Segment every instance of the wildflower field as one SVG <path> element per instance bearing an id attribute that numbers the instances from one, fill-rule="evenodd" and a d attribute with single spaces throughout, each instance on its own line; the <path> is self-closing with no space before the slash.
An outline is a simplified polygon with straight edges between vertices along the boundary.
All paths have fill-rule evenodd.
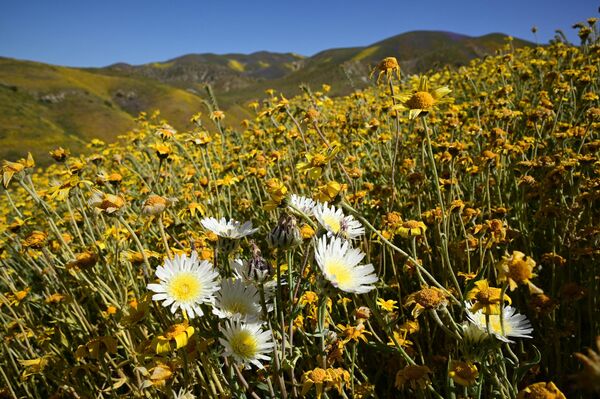
<path id="1" fill-rule="evenodd" d="M 343 97 L 328 97 L 328 85 L 292 98 L 270 89 L 262 101 L 248 104 L 256 116 L 232 127 L 210 91 L 203 111 L 214 123 L 207 125 L 194 115 L 188 131 L 176 131 L 156 113 L 139 115 L 138 127 L 110 145 L 94 139 L 89 145 L 92 154 L 79 156 L 59 147 L 51 152 L 56 164 L 39 170 L 32 158 L 3 163 L 0 217 L 0 397 L 17 398 L 269 398 L 591 398 L 600 391 L 600 116 L 599 87 L 600 47 L 594 18 L 578 26 L 582 44 L 576 47 L 559 41 L 542 47 L 514 50 L 509 40 L 499 55 L 420 76 L 403 76 L 395 58 L 386 58 L 372 71 L 372 86 Z"/>

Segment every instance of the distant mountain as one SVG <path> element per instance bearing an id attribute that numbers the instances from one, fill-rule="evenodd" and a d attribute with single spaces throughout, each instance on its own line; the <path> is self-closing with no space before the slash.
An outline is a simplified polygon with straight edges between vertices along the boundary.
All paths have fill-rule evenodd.
<path id="1" fill-rule="evenodd" d="M 427 31 L 415 31 L 398 35 L 364 47 L 341 48 L 326 50 L 304 60 L 301 68 L 281 78 L 257 83 L 250 87 L 221 95 L 223 99 L 234 102 L 250 97 L 259 95 L 267 88 L 272 87 L 287 93 L 298 93 L 298 84 L 307 83 L 317 86 L 325 83 L 333 85 L 333 94 L 346 94 L 354 87 L 359 88 L 367 85 L 370 71 L 382 59 L 389 56 L 396 56 L 404 74 L 422 73 L 448 66 L 458 67 L 466 64 L 473 59 L 495 54 L 506 42 L 507 35 L 494 33 L 478 37 L 472 37 L 449 32 Z M 515 48 L 535 45 L 530 42 L 515 38 L 512 43 Z"/>
<path id="2" fill-rule="evenodd" d="M 157 80 L 164 83 L 189 90 L 193 92 L 203 92 L 205 84 L 211 84 L 216 91 L 226 92 L 247 87 L 258 81 L 281 78 L 297 70 L 301 67 L 304 57 L 290 53 L 281 54 L 262 51 L 247 55 L 241 54 L 227 54 L 223 55 L 209 54 L 189 54 L 163 62 L 158 62 L 134 66 L 122 63 L 116 64 L 96 70 L 94 72 L 124 76 L 141 76 Z"/>
<path id="3" fill-rule="evenodd" d="M 258 52 L 251 54 L 189 54 L 166 61 L 139 65 L 120 63 L 101 68 L 71 68 L 0 57 L 0 159 L 14 159 L 32 151 L 42 163 L 49 160 L 47 152 L 55 146 L 61 145 L 77 152 L 83 149 L 82 144 L 94 137 L 110 141 L 134 125 L 134 119 L 139 112 L 160 109 L 162 116 L 179 129 L 185 129 L 192 114 L 205 109 L 203 101 L 206 84 L 212 85 L 221 105 L 228 113 L 227 121 L 233 123 L 249 115 L 242 105 L 249 100 L 263 97 L 265 88 L 274 88 L 289 95 L 297 94 L 299 85 L 303 83 L 316 87 L 326 83 L 333 85 L 332 94 L 342 94 L 367 85 L 369 72 L 383 57 L 396 56 L 405 74 L 418 73 L 447 66 L 459 66 L 467 63 L 472 59 L 495 53 L 505 42 L 506 35 L 496 33 L 478 37 L 471 37 L 450 32 L 416 31 L 395 36 L 368 46 L 325 50 L 311 57 L 304 57 L 291 53 Z M 516 38 L 512 46 L 519 47 L 533 44 Z"/>

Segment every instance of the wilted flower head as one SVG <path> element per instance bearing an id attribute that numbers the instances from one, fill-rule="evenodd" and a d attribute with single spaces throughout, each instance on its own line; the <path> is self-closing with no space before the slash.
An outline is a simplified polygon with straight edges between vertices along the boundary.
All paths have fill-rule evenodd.
<path id="1" fill-rule="evenodd" d="M 142 209 L 142 213 L 150 215 L 157 215 L 163 212 L 174 200 L 157 195 L 153 194 L 148 197 L 144 203 Z"/>
<path id="2" fill-rule="evenodd" d="M 106 193 L 98 191 L 94 191 L 92 197 L 88 200 L 88 204 L 98 213 L 105 212 L 103 213 L 112 214 L 120 210 L 125 204 L 125 200 L 120 196 Z"/>
<path id="3" fill-rule="evenodd" d="M 270 247 L 286 249 L 298 246 L 302 241 L 301 233 L 297 225 L 295 217 L 289 214 L 283 213 L 280 217 L 278 223 L 270 232 L 267 236 L 267 242 Z"/>

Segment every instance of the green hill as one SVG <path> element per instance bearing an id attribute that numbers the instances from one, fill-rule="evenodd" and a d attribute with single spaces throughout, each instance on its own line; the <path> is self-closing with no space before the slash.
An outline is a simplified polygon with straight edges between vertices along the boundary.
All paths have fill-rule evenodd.
<path id="1" fill-rule="evenodd" d="M 48 150 L 60 145 L 76 152 L 83 150 L 83 144 L 94 137 L 109 141 L 134 126 L 133 119 L 142 111 L 160 110 L 162 115 L 178 129 L 185 129 L 191 116 L 199 111 L 206 111 L 203 101 L 206 84 L 212 85 L 221 105 L 227 112 L 226 122 L 234 124 L 249 114 L 243 105 L 250 100 L 264 97 L 265 89 L 272 88 L 290 95 L 297 93 L 299 85 L 304 83 L 316 88 L 325 83 L 332 85 L 332 95 L 344 94 L 369 84 L 368 73 L 383 57 L 396 56 L 405 74 L 419 73 L 449 65 L 456 66 L 464 65 L 472 59 L 495 53 L 505 42 L 506 35 L 492 34 L 479 37 L 472 37 L 446 32 L 418 31 L 398 35 L 367 46 L 326 50 L 307 58 L 291 53 L 258 52 L 251 54 L 189 54 L 171 60 L 135 66 L 122 63 L 102 68 L 71 68 L 0 57 L 0 159 L 16 159 L 31 151 L 40 163 L 49 162 Z M 512 45 L 519 47 L 532 44 L 515 38 Z"/>
<path id="2" fill-rule="evenodd" d="M 16 158 L 30 151 L 43 162 L 49 150 L 58 145 L 66 146 L 74 151 L 80 151 L 84 143 L 95 137 L 110 141 L 134 126 L 134 118 L 142 111 L 160 109 L 161 113 L 178 128 L 185 128 L 191 116 L 204 107 L 201 98 L 185 91 L 153 80 L 127 77 L 108 76 L 72 68 L 54 66 L 33 62 L 1 58 L 0 64 L 0 158 Z"/>

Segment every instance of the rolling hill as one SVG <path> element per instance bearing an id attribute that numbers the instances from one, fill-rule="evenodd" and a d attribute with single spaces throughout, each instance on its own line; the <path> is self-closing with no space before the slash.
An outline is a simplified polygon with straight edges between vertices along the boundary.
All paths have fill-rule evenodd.
<path id="1" fill-rule="evenodd" d="M 397 57 L 405 74 L 420 73 L 448 65 L 457 66 L 464 65 L 472 59 L 495 53 L 505 42 L 506 35 L 496 34 L 473 37 L 448 32 L 416 31 L 395 36 L 368 46 L 325 50 L 311 57 L 304 57 L 291 53 L 258 52 L 251 54 L 188 54 L 171 60 L 140 65 L 115 64 L 102 68 L 72 68 L 0 57 L 0 159 L 16 159 L 31 151 L 41 164 L 49 161 L 48 150 L 60 145 L 77 153 L 84 150 L 84 143 L 95 137 L 109 141 L 134 126 L 134 120 L 139 112 L 160 109 L 162 116 L 178 129 L 186 129 L 190 116 L 206 109 L 203 101 L 205 84 L 212 85 L 222 107 L 228 112 L 228 123 L 234 123 L 248 115 L 242 104 L 249 100 L 263 97 L 265 89 L 272 88 L 290 95 L 297 93 L 299 84 L 306 83 L 315 86 L 325 83 L 333 85 L 332 95 L 342 94 L 369 84 L 368 75 L 371 68 L 381 59 L 388 56 Z M 520 47 L 532 44 L 515 38 L 512 45 Z"/>

